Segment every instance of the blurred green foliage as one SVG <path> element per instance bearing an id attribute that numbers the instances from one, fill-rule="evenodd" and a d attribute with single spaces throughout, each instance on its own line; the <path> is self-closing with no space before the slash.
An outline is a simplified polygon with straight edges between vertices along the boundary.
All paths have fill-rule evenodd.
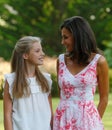
<path id="1" fill-rule="evenodd" d="M 0 0 L 0 53 L 0 57 L 2 57 L 6 60 L 10 60 L 11 54 L 15 44 L 17 40 L 23 36 L 28 35 L 40 36 L 43 40 L 43 41 L 42 45 L 47 56 L 57 56 L 61 53 L 62 53 L 64 49 L 62 45 L 61 44 L 61 39 L 60 34 L 59 27 L 61 23 L 65 18 L 70 17 L 75 15 L 79 15 L 84 17 L 87 19 L 91 26 L 96 36 L 97 43 L 99 48 L 103 50 L 107 60 L 110 67 L 112 67 L 112 13 L 112 1 L 108 0 L 100 0 L 102 1 L 94 0 L 57 0 L 59 1 L 53 0 L 29 0 L 31 1 L 25 0 Z M 52 89 L 52 93 L 53 97 L 58 95 L 58 91 L 56 75 L 52 73 L 53 85 Z M 0 98 L 2 98 L 3 88 L 3 81 L 1 81 L 0 84 Z M 109 74 L 110 76 L 110 91 L 112 91 L 112 72 L 111 70 Z"/>
<path id="2" fill-rule="evenodd" d="M 53 79 L 52 88 L 52 92 L 51 90 L 53 97 L 59 97 L 59 90 L 57 80 L 57 76 L 56 75 L 52 73 L 51 75 L 52 81 Z"/>
<path id="3" fill-rule="evenodd" d="M 23 36 L 27 35 L 31 35 L 40 36 L 43 40 L 43 45 L 42 43 L 45 53 L 49 56 L 56 56 L 63 52 L 63 48 L 61 44 L 60 45 L 61 40 L 60 36 L 59 27 L 61 23 L 65 18 L 70 17 L 74 15 L 79 15 L 84 17 L 88 20 L 92 27 L 94 32 L 95 32 L 96 38 L 98 45 L 98 47 L 104 51 L 108 61 L 110 67 L 112 67 L 112 61 L 111 63 L 112 55 L 112 51 L 111 53 L 112 45 L 110 48 L 110 42 L 112 42 L 112 16 L 111 18 L 112 12 L 112 2 L 109 0 L 104 0 L 100 1 L 96 0 L 62 0 L 64 1 L 58 0 L 60 1 L 52 0 L 29 0 L 31 1 L 25 0 L 0 0 L 0 48 L 2 48 L 0 52 L 0 56 L 4 57 L 4 59 L 8 60 L 10 59 L 13 48 L 17 40 Z"/>
<path id="4" fill-rule="evenodd" d="M 109 72 L 109 88 L 110 86 L 109 92 L 112 92 L 112 68 Z"/>

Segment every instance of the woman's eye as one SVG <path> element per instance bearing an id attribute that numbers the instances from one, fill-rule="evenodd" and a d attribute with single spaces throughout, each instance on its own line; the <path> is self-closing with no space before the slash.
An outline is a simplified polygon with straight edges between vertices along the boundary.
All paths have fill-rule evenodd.
<path id="1" fill-rule="evenodd" d="M 62 39 L 67 39 L 69 37 L 67 36 L 62 36 Z"/>

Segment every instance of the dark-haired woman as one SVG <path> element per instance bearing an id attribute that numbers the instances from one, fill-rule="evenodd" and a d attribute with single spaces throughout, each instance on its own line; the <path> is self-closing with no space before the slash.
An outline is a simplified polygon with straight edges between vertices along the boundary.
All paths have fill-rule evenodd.
<path id="1" fill-rule="evenodd" d="M 90 26 L 87 21 L 83 18 L 79 16 L 75 16 L 67 19 L 63 22 L 60 29 L 61 29 L 62 41 L 62 45 L 64 45 L 66 49 L 66 53 L 64 54 L 59 55 L 59 57 L 57 61 L 57 67 L 58 81 L 60 92 L 60 102 L 56 110 L 54 117 L 53 130 L 103 130 L 104 128 L 101 118 L 102 118 L 106 108 L 108 101 L 109 84 L 108 71 L 108 65 L 105 58 L 100 52 L 97 47 L 95 37 L 93 32 Z M 94 96 L 96 89 L 96 87 L 98 87 L 99 95 L 99 102 L 97 108 L 95 105 L 93 99 L 94 101 Z"/>

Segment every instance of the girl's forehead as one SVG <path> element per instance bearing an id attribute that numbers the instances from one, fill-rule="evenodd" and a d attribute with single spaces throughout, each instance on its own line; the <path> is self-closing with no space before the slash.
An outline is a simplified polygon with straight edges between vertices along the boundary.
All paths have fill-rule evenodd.
<path id="1" fill-rule="evenodd" d="M 38 46 L 39 47 L 42 45 L 38 42 L 35 42 L 31 45 L 34 47 Z"/>
<path id="2" fill-rule="evenodd" d="M 33 43 L 31 48 L 33 49 L 42 48 L 41 44 L 39 42 L 35 42 Z"/>

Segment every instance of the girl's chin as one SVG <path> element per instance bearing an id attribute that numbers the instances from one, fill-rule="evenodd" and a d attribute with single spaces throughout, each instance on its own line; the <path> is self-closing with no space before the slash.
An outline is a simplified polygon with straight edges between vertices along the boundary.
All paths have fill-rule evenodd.
<path id="1" fill-rule="evenodd" d="M 43 63 L 39 63 L 41 64 L 37 64 L 39 65 L 43 65 Z"/>
<path id="2" fill-rule="evenodd" d="M 43 65 L 43 62 L 39 63 L 36 64 L 38 65 Z"/>

